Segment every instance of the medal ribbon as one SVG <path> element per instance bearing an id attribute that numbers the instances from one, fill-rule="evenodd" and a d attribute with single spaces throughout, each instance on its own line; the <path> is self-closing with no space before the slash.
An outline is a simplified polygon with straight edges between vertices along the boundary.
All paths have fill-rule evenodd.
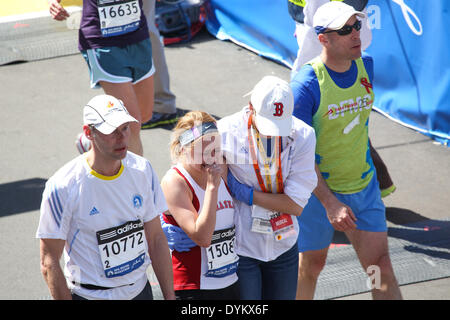
<path id="1" fill-rule="evenodd" d="M 258 144 L 258 149 L 264 162 L 264 166 L 266 177 L 267 189 L 262 177 L 256 154 L 255 147 L 252 137 L 251 131 L 252 125 L 252 118 L 253 114 L 250 114 L 248 122 L 248 137 L 250 153 L 252 158 L 253 167 L 259 184 L 262 191 L 266 193 L 272 193 L 272 182 L 269 168 L 269 163 L 265 154 L 260 150 L 263 149 L 259 133 L 256 129 L 256 137 Z M 273 151 L 277 154 L 276 160 L 277 162 L 277 170 L 276 179 L 277 189 L 277 193 L 283 193 L 284 189 L 283 185 L 281 165 L 281 137 L 278 137 L 278 145 L 276 142 L 276 150 Z"/>

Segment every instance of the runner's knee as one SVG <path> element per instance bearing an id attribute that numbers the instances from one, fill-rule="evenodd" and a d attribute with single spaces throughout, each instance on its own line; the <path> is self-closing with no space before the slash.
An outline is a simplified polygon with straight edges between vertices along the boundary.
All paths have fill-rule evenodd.
<path id="1" fill-rule="evenodd" d="M 384 253 L 372 259 L 372 263 L 366 265 L 366 268 L 365 266 L 366 271 L 371 270 L 372 270 L 374 266 L 378 268 L 381 274 L 382 275 L 386 275 L 388 276 L 393 274 L 393 270 L 391 262 L 389 255 L 389 253 Z"/>
<path id="2" fill-rule="evenodd" d="M 316 254 L 304 253 L 300 255 L 299 266 L 299 273 L 305 276 L 317 278 L 325 266 L 326 262 L 326 255 L 322 254 Z"/>

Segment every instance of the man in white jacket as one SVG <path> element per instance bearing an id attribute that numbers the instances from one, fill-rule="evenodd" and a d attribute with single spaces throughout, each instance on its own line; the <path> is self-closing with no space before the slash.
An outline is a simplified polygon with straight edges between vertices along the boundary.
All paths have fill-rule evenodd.
<path id="1" fill-rule="evenodd" d="M 221 135 L 221 145 L 224 156 L 229 167 L 227 181 L 230 192 L 235 200 L 236 252 L 239 256 L 238 275 L 240 283 L 240 298 L 244 300 L 291 300 L 295 299 L 298 273 L 298 251 L 297 240 L 299 229 L 296 216 L 300 215 L 317 183 L 317 176 L 314 169 L 315 146 L 316 142 L 314 130 L 302 121 L 293 117 L 293 95 L 288 83 L 274 76 L 266 76 L 254 87 L 249 104 L 240 111 L 218 121 L 217 127 Z M 172 250 L 174 242 L 183 243 L 183 250 L 189 250 L 192 245 L 185 233 L 181 229 L 163 223 L 163 227 Z"/>
<path id="2" fill-rule="evenodd" d="M 240 258 L 238 269 L 242 299 L 295 299 L 298 256 L 297 249 L 298 222 L 295 216 L 300 215 L 317 183 L 317 178 L 314 168 L 315 138 L 314 130 L 302 121 L 293 117 L 293 95 L 288 83 L 274 76 L 265 76 L 253 89 L 250 103 L 240 111 L 218 121 L 218 129 L 222 138 L 222 149 L 229 167 L 228 183 L 231 193 L 235 199 L 236 216 L 236 251 Z"/>

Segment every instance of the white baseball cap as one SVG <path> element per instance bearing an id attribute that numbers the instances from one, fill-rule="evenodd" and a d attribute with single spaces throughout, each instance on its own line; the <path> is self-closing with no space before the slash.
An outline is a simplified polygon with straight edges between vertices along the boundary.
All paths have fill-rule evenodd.
<path id="1" fill-rule="evenodd" d="M 332 30 L 337 30 L 342 28 L 350 18 L 354 15 L 364 18 L 365 14 L 359 11 L 357 11 L 351 6 L 339 1 L 331 1 L 326 3 L 319 7 L 314 15 L 313 20 L 313 26 L 315 29 L 317 34 L 321 33 L 327 29 Z"/>
<path id="2" fill-rule="evenodd" d="M 287 82 L 275 76 L 266 76 L 257 83 L 251 93 L 251 103 L 255 112 L 255 125 L 260 133 L 267 136 L 289 136 L 292 128 L 292 116 L 294 104 L 294 100 L 292 90 Z"/>
<path id="3" fill-rule="evenodd" d="M 121 125 L 128 122 L 139 122 L 129 114 L 122 101 L 110 95 L 98 95 L 91 99 L 85 106 L 83 110 L 84 125 L 94 125 L 97 130 L 106 135 L 110 134 Z"/>

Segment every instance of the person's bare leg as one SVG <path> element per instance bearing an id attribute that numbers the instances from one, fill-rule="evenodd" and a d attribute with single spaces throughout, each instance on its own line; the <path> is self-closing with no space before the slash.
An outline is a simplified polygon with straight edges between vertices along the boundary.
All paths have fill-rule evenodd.
<path id="1" fill-rule="evenodd" d="M 372 296 L 374 300 L 400 300 L 402 297 L 394 272 L 389 255 L 387 233 L 385 232 L 372 232 L 357 230 L 353 230 L 345 233 L 351 242 L 357 254 L 364 271 L 368 273 L 372 282 Z"/>
<path id="2" fill-rule="evenodd" d="M 150 120 L 152 116 L 154 105 L 154 76 L 151 76 L 133 85 L 134 92 L 137 99 L 139 108 L 141 113 L 141 122 L 144 123 Z"/>
<path id="3" fill-rule="evenodd" d="M 318 250 L 299 253 L 299 265 L 298 280 L 296 298 L 298 300 L 313 300 L 315 291 L 316 288 L 317 280 L 324 266 L 325 266 L 328 248 Z"/>
<path id="4" fill-rule="evenodd" d="M 140 129 L 142 118 L 141 110 L 138 104 L 138 100 L 135 91 L 131 82 L 121 83 L 113 83 L 102 81 L 99 82 L 106 94 L 114 96 L 118 99 L 122 100 L 129 113 L 137 120 L 140 122 L 136 123 L 131 123 L 130 127 L 131 131 L 130 139 L 129 144 L 129 151 L 142 156 L 143 154 L 143 148 L 140 136 Z M 150 115 L 151 118 L 151 112 Z"/>

